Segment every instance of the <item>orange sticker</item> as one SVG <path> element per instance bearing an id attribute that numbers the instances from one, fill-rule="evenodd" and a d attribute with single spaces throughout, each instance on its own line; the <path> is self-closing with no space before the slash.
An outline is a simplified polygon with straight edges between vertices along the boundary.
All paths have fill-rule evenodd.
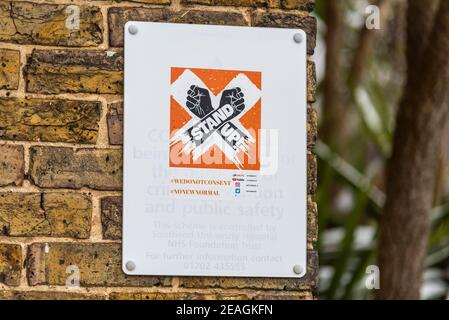
<path id="1" fill-rule="evenodd" d="M 170 131 L 169 163 L 171 167 L 240 170 L 260 170 L 259 143 L 261 124 L 261 108 L 262 94 L 261 73 L 253 71 L 243 71 L 208 69 L 183 68 L 171 67 Z"/>

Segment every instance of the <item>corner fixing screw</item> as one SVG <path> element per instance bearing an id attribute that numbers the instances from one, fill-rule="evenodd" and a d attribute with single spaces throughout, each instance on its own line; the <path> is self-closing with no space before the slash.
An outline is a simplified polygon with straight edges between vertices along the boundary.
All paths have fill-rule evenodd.
<path id="1" fill-rule="evenodd" d="M 294 34 L 293 38 L 296 43 L 301 43 L 303 40 L 303 35 L 299 33 L 295 33 L 297 34 Z"/>
<path id="2" fill-rule="evenodd" d="M 133 25 L 130 25 L 128 28 L 129 33 L 133 35 L 136 35 L 138 33 L 138 29 L 137 26 Z"/>
<path id="3" fill-rule="evenodd" d="M 135 263 L 132 261 L 128 261 L 125 266 L 127 267 L 125 268 L 129 271 L 134 271 L 136 267 Z"/>
<path id="4" fill-rule="evenodd" d="M 303 273 L 303 269 L 302 266 L 298 265 L 295 265 L 293 268 L 293 272 L 298 275 L 302 274 Z"/>

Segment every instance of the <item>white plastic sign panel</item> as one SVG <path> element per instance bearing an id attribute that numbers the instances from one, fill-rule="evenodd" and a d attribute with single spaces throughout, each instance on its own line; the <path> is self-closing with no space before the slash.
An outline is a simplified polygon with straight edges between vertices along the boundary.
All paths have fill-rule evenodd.
<path id="1" fill-rule="evenodd" d="M 303 277 L 306 271 L 307 141 L 306 118 L 306 35 L 303 30 L 132 22 L 125 25 L 125 62 L 123 270 L 130 275 L 239 276 L 258 277 Z"/>

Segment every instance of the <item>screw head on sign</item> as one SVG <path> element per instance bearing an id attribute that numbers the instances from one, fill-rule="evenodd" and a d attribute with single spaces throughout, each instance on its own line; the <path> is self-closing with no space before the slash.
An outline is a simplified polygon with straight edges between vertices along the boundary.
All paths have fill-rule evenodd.
<path id="1" fill-rule="evenodd" d="M 303 273 L 303 269 L 302 266 L 298 265 L 295 265 L 293 268 L 294 273 L 298 275 L 302 274 Z"/>
<path id="2" fill-rule="evenodd" d="M 130 25 L 128 28 L 129 33 L 133 35 L 137 34 L 138 33 L 138 29 L 137 26 L 133 25 Z"/>
<path id="3" fill-rule="evenodd" d="M 136 266 L 134 262 L 132 261 L 128 261 L 126 264 L 126 268 L 128 271 L 132 271 L 135 270 Z"/>
<path id="4" fill-rule="evenodd" d="M 293 37 L 294 41 L 297 43 L 301 43 L 303 40 L 303 35 L 299 33 L 296 33 Z"/>

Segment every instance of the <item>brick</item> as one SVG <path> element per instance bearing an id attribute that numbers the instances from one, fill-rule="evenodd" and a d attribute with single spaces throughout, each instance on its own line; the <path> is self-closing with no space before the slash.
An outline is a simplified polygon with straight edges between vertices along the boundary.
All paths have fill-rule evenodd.
<path id="1" fill-rule="evenodd" d="M 228 6 L 234 6 L 239 7 L 237 6 L 252 7 L 257 7 L 280 8 L 280 0 L 182 0 L 182 3 L 186 5 L 191 5 L 196 4 L 205 5 Z M 309 0 L 303 0 L 306 1 L 311 1 Z"/>
<path id="2" fill-rule="evenodd" d="M 108 109 L 107 119 L 108 131 L 109 143 L 112 145 L 123 145 L 123 102 L 109 104 Z"/>
<path id="3" fill-rule="evenodd" d="M 28 237 L 39 236 L 64 237 L 83 239 L 88 238 L 90 234 L 91 224 L 92 207 L 91 198 L 85 194 L 65 193 L 0 193 L 0 235 Z"/>
<path id="4" fill-rule="evenodd" d="M 122 197 L 106 197 L 101 199 L 101 218 L 103 237 L 104 239 L 115 240 L 120 240 L 122 237 Z"/>
<path id="5" fill-rule="evenodd" d="M 22 185 L 24 177 L 24 150 L 23 146 L 4 145 L 0 145 L 0 186 L 6 186 L 13 185 L 18 186 Z"/>
<path id="6" fill-rule="evenodd" d="M 318 118 L 317 111 L 311 107 L 307 107 L 307 147 L 310 151 L 311 150 L 315 147 L 318 133 Z"/>
<path id="7" fill-rule="evenodd" d="M 307 98 L 308 102 L 312 103 L 316 101 L 316 92 L 317 86 L 316 71 L 316 67 L 314 62 L 309 61 L 307 65 Z"/>
<path id="8" fill-rule="evenodd" d="M 111 0 L 113 1 L 117 2 L 121 2 L 126 1 L 136 3 L 150 4 L 161 5 L 167 5 L 171 4 L 171 0 Z M 93 0 L 96 1 L 101 1 L 106 2 L 106 1 L 110 2 L 112 1 L 110 0 Z"/>
<path id="9" fill-rule="evenodd" d="M 234 293 L 218 293 L 203 291 L 198 291 L 194 292 L 116 292 L 112 292 L 109 296 L 109 300 L 310 300 L 314 299 L 313 294 L 309 291 L 305 291 L 285 293 L 277 291 L 256 292 Z"/>
<path id="10" fill-rule="evenodd" d="M 9 291 L 0 291 L 0 300 L 104 300 L 107 298 L 106 294 L 78 293 L 76 292 L 40 291 L 26 291 L 13 290 Z"/>
<path id="11" fill-rule="evenodd" d="M 308 195 L 313 195 L 316 193 L 317 187 L 317 161 L 316 157 L 313 153 L 309 152 L 308 151 L 307 158 L 307 189 Z"/>
<path id="12" fill-rule="evenodd" d="M 2 1 L 0 4 L 0 41 L 17 43 L 22 44 L 35 44 L 42 45 L 83 47 L 96 46 L 102 43 L 103 39 L 103 35 L 102 14 L 99 8 L 90 6 L 81 5 L 71 6 L 79 9 L 79 29 L 75 24 L 70 24 L 74 11 L 70 8 L 71 4 L 48 4 L 17 1 Z"/>
<path id="13" fill-rule="evenodd" d="M 304 277 L 299 279 L 287 278 L 235 278 L 231 277 L 227 278 L 219 277 L 179 277 L 179 287 L 184 288 L 210 288 L 233 289 L 248 289 L 281 290 L 293 291 L 302 290 L 308 290 L 315 289 L 317 285 L 318 265 L 318 254 L 314 251 L 308 251 L 308 261 L 307 272 Z"/>
<path id="14" fill-rule="evenodd" d="M 34 93 L 50 94 L 69 93 L 86 93 L 109 94 L 119 94 L 123 93 L 123 51 L 82 50 L 84 51 L 66 50 L 34 50 L 29 58 L 25 69 L 26 85 L 26 91 Z"/>
<path id="15" fill-rule="evenodd" d="M 80 149 L 49 147 L 32 147 L 30 150 L 30 177 L 33 183 L 40 187 L 47 188 L 62 188 L 79 189 L 85 187 L 98 190 L 120 190 L 122 187 L 122 154 L 121 150 L 106 149 Z"/>
<path id="16" fill-rule="evenodd" d="M 0 139 L 8 140 L 25 141 L 68 142 L 94 144 L 97 140 L 99 127 L 98 123 L 101 115 L 101 103 L 99 102 L 60 100 L 46 99 L 0 98 Z"/>
<path id="17" fill-rule="evenodd" d="M 267 0 L 214 0 L 214 5 L 229 6 L 242 6 L 255 7 L 259 7 L 267 5 Z"/>
<path id="18" fill-rule="evenodd" d="M 0 243 L 0 282 L 9 286 L 19 286 L 20 284 L 22 265 L 22 250 L 20 245 Z"/>
<path id="19" fill-rule="evenodd" d="M 315 0 L 281 0 L 281 2 L 282 8 L 287 9 L 295 9 L 302 10 L 310 12 L 314 10 L 315 6 Z"/>
<path id="20" fill-rule="evenodd" d="M 307 202 L 307 221 L 308 225 L 307 230 L 307 242 L 313 247 L 317 241 L 318 239 L 318 221 L 317 223 L 318 213 L 317 204 L 313 201 L 312 197 L 309 196 Z"/>
<path id="21" fill-rule="evenodd" d="M 239 26 L 248 25 L 242 14 L 237 12 L 210 11 L 204 10 L 179 10 L 155 8 L 122 8 L 114 7 L 109 9 L 108 14 L 109 27 L 110 33 L 109 37 L 110 45 L 114 47 L 119 47 L 123 46 L 124 38 L 124 25 L 129 21 L 145 21 L 160 22 L 183 23 L 208 24 L 219 25 L 235 25 Z"/>
<path id="22" fill-rule="evenodd" d="M 148 4 L 168 5 L 171 4 L 171 0 L 127 0 L 131 2 L 132 2 Z"/>
<path id="23" fill-rule="evenodd" d="M 42 195 L 42 204 L 46 218 L 51 227 L 51 236 L 53 237 L 60 236 L 83 239 L 89 238 L 91 226 L 92 204 L 90 196 L 84 194 L 66 193 L 46 193 Z"/>
<path id="24" fill-rule="evenodd" d="M 0 49 L 0 89 L 13 90 L 18 89 L 20 74 L 20 52 L 16 50 Z M 1 21 L 0 24 L 1 27 Z"/>
<path id="25" fill-rule="evenodd" d="M 130 293 L 112 292 L 109 297 L 109 299 L 114 300 L 247 300 L 248 296 L 245 294 L 235 294 L 219 293 L 197 292 L 152 292 L 146 293 L 138 292 Z"/>
<path id="26" fill-rule="evenodd" d="M 50 226 L 45 217 L 44 211 L 41 205 L 41 194 L 37 193 L 0 193 L 0 225 L 1 235 L 8 236 L 25 236 L 23 235 L 35 236 L 44 233 L 49 235 Z"/>
<path id="27" fill-rule="evenodd" d="M 252 25 L 258 27 L 288 28 L 296 28 L 303 29 L 307 34 L 307 48 L 308 54 L 313 54 L 316 43 L 317 22 L 315 17 L 299 13 L 295 13 L 287 12 L 289 13 L 280 12 L 264 11 L 258 10 L 252 14 Z"/>
<path id="28" fill-rule="evenodd" d="M 165 5 L 171 4 L 171 0 L 130 0 L 133 2 L 138 2 L 152 4 L 160 4 L 162 5 L 167 4 Z"/>
<path id="29" fill-rule="evenodd" d="M 129 276 L 123 273 L 121 269 L 121 245 L 116 243 L 35 243 L 29 246 L 26 265 L 27 265 L 27 275 L 28 281 L 31 286 L 42 285 L 65 285 L 67 277 L 66 268 L 69 266 L 78 266 L 80 273 L 80 286 L 85 287 L 110 286 L 126 286 L 138 287 L 167 286 L 171 284 L 171 279 L 166 277 L 140 276 Z"/>
<path id="30" fill-rule="evenodd" d="M 290 293 L 286 294 L 281 292 L 272 292 L 262 293 L 258 294 L 251 299 L 256 300 L 313 300 L 314 298 L 313 294 L 309 291 L 299 291 L 301 292 Z"/>
<path id="31" fill-rule="evenodd" d="M 213 0 L 182 0 L 181 3 L 187 5 L 194 4 L 207 5 L 211 5 L 213 4 Z"/>
<path id="32" fill-rule="evenodd" d="M 267 0 L 268 4 L 268 7 L 271 8 L 280 8 L 281 4 L 280 6 L 280 1 L 282 0 Z"/>

